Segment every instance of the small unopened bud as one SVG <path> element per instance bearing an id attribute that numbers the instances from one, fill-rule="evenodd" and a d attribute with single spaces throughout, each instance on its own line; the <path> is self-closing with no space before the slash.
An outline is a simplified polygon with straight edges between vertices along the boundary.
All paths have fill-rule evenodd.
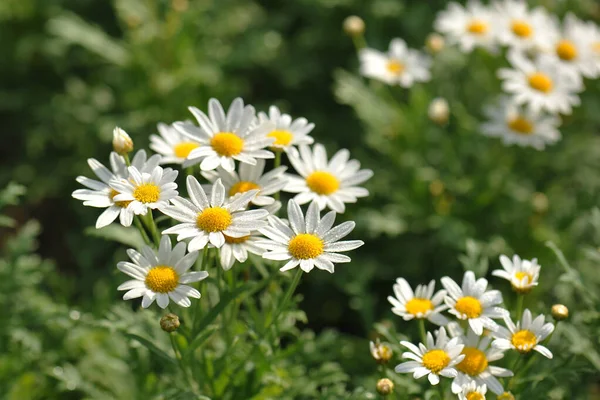
<path id="1" fill-rule="evenodd" d="M 134 147 L 133 141 L 129 135 L 122 129 L 116 126 L 113 132 L 113 143 L 112 141 L 114 151 L 121 155 L 123 155 L 133 151 Z"/>
<path id="2" fill-rule="evenodd" d="M 389 346 L 385 344 L 380 343 L 378 339 L 374 342 L 370 341 L 370 351 L 373 358 L 377 363 L 381 364 L 385 364 L 392 358 L 393 352 Z"/>
<path id="3" fill-rule="evenodd" d="M 554 304 L 551 309 L 551 313 L 555 320 L 559 321 L 567 319 L 569 316 L 569 311 L 567 307 L 565 305 L 561 304 Z"/>
<path id="4" fill-rule="evenodd" d="M 386 378 L 379 379 L 376 385 L 376 389 L 379 394 L 383 396 L 386 396 L 392 393 L 394 388 L 394 384 L 390 379 Z"/>
<path id="5" fill-rule="evenodd" d="M 435 54 L 440 53 L 438 52 L 442 51 L 445 46 L 445 42 L 444 37 L 437 33 L 432 33 L 427 36 L 426 41 L 426 47 L 430 53 Z"/>
<path id="6" fill-rule="evenodd" d="M 362 35 L 365 31 L 365 24 L 362 18 L 355 16 L 349 16 L 344 20 L 343 27 L 345 33 L 350 36 L 354 37 Z"/>
<path id="7" fill-rule="evenodd" d="M 170 313 L 163 316 L 160 321 L 160 325 L 162 330 L 169 333 L 176 331 L 179 328 L 180 324 L 179 317 L 172 313 Z"/>
<path id="8" fill-rule="evenodd" d="M 436 98 L 431 101 L 428 110 L 428 115 L 430 119 L 434 122 L 439 125 L 445 125 L 448 121 L 450 112 L 448 102 L 443 98 Z"/>
<path id="9" fill-rule="evenodd" d="M 549 201 L 547 197 L 544 193 L 537 192 L 532 195 L 531 203 L 536 212 L 541 213 L 543 213 L 547 211 L 549 206 Z"/>
<path id="10" fill-rule="evenodd" d="M 505 392 L 497 396 L 497 400 L 515 400 L 515 398 L 513 394 L 509 392 Z"/>

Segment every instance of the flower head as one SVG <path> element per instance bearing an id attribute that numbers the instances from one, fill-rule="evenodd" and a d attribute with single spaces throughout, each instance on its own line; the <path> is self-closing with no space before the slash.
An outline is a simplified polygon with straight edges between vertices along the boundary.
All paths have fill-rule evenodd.
<path id="1" fill-rule="evenodd" d="M 481 47 L 491 50 L 496 50 L 496 36 L 494 18 L 494 13 L 478 1 L 470 0 L 465 7 L 455 2 L 450 2 L 446 10 L 439 13 L 435 23 L 436 30 L 446 35 L 451 43 L 457 44 L 463 52 L 470 52 L 477 47 Z"/>
<path id="2" fill-rule="evenodd" d="M 458 394 L 460 400 L 485 400 L 486 398 L 487 386 L 484 384 L 480 386 L 477 385 L 477 382 L 473 381 L 469 381 L 471 382 L 465 384 L 461 387 L 461 391 Z"/>
<path id="3" fill-rule="evenodd" d="M 513 349 L 523 354 L 528 353 L 533 349 L 551 360 L 553 356 L 549 349 L 539 343 L 541 342 L 554 331 L 554 325 L 551 323 L 544 323 L 545 319 L 544 315 L 540 315 L 532 320 L 532 313 L 526 308 L 521 320 L 514 324 L 507 314 L 504 318 L 507 328 L 501 327 L 492 335 L 496 338 L 491 346 L 502 350 Z"/>
<path id="4" fill-rule="evenodd" d="M 267 137 L 273 138 L 274 142 L 270 146 L 271 150 L 276 151 L 284 151 L 291 154 L 297 155 L 298 152 L 296 147 L 302 145 L 309 145 L 313 143 L 314 139 L 308 135 L 314 128 L 314 124 L 309 122 L 304 118 L 293 119 L 290 115 L 283 113 L 275 106 L 270 106 L 268 114 L 262 112 L 258 113 L 258 119 L 259 123 L 270 123 L 273 128 L 267 135 Z"/>
<path id="5" fill-rule="evenodd" d="M 373 358 L 377 363 L 381 364 L 385 364 L 392 358 L 393 352 L 391 348 L 387 344 L 381 343 L 378 338 L 375 342 L 371 341 L 369 343 L 370 351 Z"/>
<path id="6" fill-rule="evenodd" d="M 528 293 L 533 287 L 538 285 L 538 282 L 540 267 L 537 263 L 537 259 L 527 260 L 522 260 L 518 255 L 514 255 L 512 261 L 506 255 L 501 255 L 500 259 L 503 269 L 501 270 L 493 270 L 492 275 L 500 277 L 507 280 L 511 283 L 513 290 L 519 293 Z"/>
<path id="7" fill-rule="evenodd" d="M 187 159 L 191 151 L 199 147 L 200 143 L 182 134 L 172 126 L 163 123 L 159 123 L 157 128 L 160 135 L 150 135 L 150 148 L 156 152 L 162 155 L 161 164 L 182 164 L 185 167 L 191 164 Z M 193 129 L 193 125 L 189 122 L 182 122 L 182 124 L 188 124 L 188 129 Z"/>
<path id="8" fill-rule="evenodd" d="M 404 320 L 421 319 L 425 318 L 434 323 L 440 325 L 444 325 L 448 323 L 447 318 L 441 315 L 441 311 L 447 309 L 447 306 L 442 304 L 447 293 L 445 290 L 441 290 L 434 294 L 435 283 L 432 279 L 428 285 L 418 285 L 414 293 L 406 280 L 402 278 L 398 278 L 393 288 L 395 297 L 388 296 L 388 301 L 393 305 L 392 312 L 402 317 Z"/>

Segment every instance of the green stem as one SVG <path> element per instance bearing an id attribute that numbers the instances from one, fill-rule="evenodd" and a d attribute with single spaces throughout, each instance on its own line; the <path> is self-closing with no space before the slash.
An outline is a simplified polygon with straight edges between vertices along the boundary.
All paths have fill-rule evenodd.
<path id="1" fill-rule="evenodd" d="M 175 340 L 175 334 L 169 332 L 170 341 L 177 360 L 178 365 L 184 377 L 192 391 L 197 394 L 198 391 L 196 382 L 193 379 L 189 374 L 183 362 L 183 358 L 178 346 Z"/>
<path id="2" fill-rule="evenodd" d="M 134 223 L 138 229 L 146 245 L 151 245 L 151 242 L 145 229 L 143 226 L 139 216 L 134 216 Z"/>
<path id="3" fill-rule="evenodd" d="M 149 209 L 145 216 L 142 218 L 146 221 L 146 226 L 150 232 L 154 240 L 156 246 L 158 249 L 160 242 L 160 235 L 158 231 L 157 227 L 153 218 L 152 210 Z"/>
<path id="4" fill-rule="evenodd" d="M 426 342 L 426 338 L 425 321 L 423 318 L 420 318 L 419 321 L 419 329 L 421 340 L 421 341 L 425 346 Z"/>
<path id="5" fill-rule="evenodd" d="M 517 369 L 522 359 L 522 355 L 518 354 L 518 355 L 510 370 L 513 371 L 513 375 L 509 381 L 507 388 L 509 392 L 512 388 L 514 384 L 517 373 Z"/>
<path id="6" fill-rule="evenodd" d="M 276 323 L 277 320 L 280 315 L 285 309 L 292 296 L 296 289 L 300 281 L 303 272 L 301 268 L 298 267 L 295 275 L 292 282 L 285 295 L 278 309 L 277 309 L 271 322 L 269 325 Z"/>
<path id="7" fill-rule="evenodd" d="M 352 40 L 357 52 L 358 52 L 363 48 L 367 47 L 367 44 L 363 34 L 355 36 L 352 36 Z"/>
<path id="8" fill-rule="evenodd" d="M 200 298 L 196 302 L 192 327 L 192 337 L 195 337 L 196 331 L 198 327 L 197 326 L 201 319 L 201 311 L 202 313 Z M 209 252 L 208 243 L 203 250 L 200 269 L 203 272 L 207 266 Z"/>
<path id="9" fill-rule="evenodd" d="M 517 303 L 517 310 L 516 321 L 520 321 L 522 316 L 523 311 L 524 299 L 525 296 L 522 294 L 518 294 Z"/>
<path id="10" fill-rule="evenodd" d="M 130 159 L 128 153 L 124 153 L 126 154 L 123 154 L 123 156 L 125 160 L 126 165 L 129 166 L 131 165 Z"/>
<path id="11" fill-rule="evenodd" d="M 194 169 L 191 165 L 189 168 L 188 166 L 185 170 L 186 175 L 189 175 L 193 176 L 194 174 Z"/>

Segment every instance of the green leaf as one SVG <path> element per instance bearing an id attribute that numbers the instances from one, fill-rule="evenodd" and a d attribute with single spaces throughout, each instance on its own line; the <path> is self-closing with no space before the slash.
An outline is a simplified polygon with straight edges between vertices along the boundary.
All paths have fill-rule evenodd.
<path id="1" fill-rule="evenodd" d="M 10 228 L 15 227 L 16 222 L 14 219 L 4 215 L 0 215 L 0 227 L 6 227 Z"/>
<path id="2" fill-rule="evenodd" d="M 176 364 L 176 361 L 169 355 L 152 342 L 149 340 L 143 337 L 133 333 L 125 333 L 125 336 L 129 338 L 137 341 L 144 346 L 150 351 L 162 359 L 169 362 L 169 363 Z"/>
<path id="3" fill-rule="evenodd" d="M 198 335 L 196 337 L 189 345 L 185 354 L 184 353 L 184 358 L 192 357 L 195 350 L 205 343 L 216 330 L 218 330 L 218 327 L 209 327 L 203 331 Z"/>
<path id="4" fill-rule="evenodd" d="M 141 235 L 137 229 L 133 227 L 125 227 L 121 225 L 113 224 L 100 229 L 93 227 L 86 228 L 84 232 L 87 235 L 121 243 L 134 248 L 140 248 L 145 244 Z"/>

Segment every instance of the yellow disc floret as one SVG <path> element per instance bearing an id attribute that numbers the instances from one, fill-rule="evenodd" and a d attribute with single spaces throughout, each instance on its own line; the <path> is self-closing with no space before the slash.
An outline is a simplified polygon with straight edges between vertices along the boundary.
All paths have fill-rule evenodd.
<path id="1" fill-rule="evenodd" d="M 533 29 L 530 24 L 522 20 L 514 20 L 511 25 L 511 29 L 513 33 L 517 36 L 521 38 L 526 38 L 530 37 L 533 33 Z"/>
<path id="2" fill-rule="evenodd" d="M 521 330 L 517 332 L 512 335 L 511 342 L 519 352 L 524 353 L 528 353 L 537 343 L 537 337 L 530 330 Z"/>
<path id="3" fill-rule="evenodd" d="M 427 352 L 423 355 L 422 360 L 423 366 L 428 369 L 433 373 L 437 374 L 445 368 L 447 367 L 451 360 L 448 354 L 443 350 L 438 349 L 434 349 Z"/>
<path id="4" fill-rule="evenodd" d="M 405 65 L 402 63 L 396 60 L 390 60 L 389 62 L 388 60 L 386 67 L 388 71 L 392 74 L 397 76 L 402 74 L 403 73 L 405 69 Z"/>
<path id="5" fill-rule="evenodd" d="M 289 241 L 288 248 L 289 253 L 295 258 L 300 260 L 316 258 L 323 253 L 324 245 L 322 240 L 314 234 L 299 234 Z"/>
<path id="6" fill-rule="evenodd" d="M 242 193 L 246 192 L 251 190 L 260 189 L 260 186 L 253 182 L 247 181 L 241 181 L 234 184 L 229 191 L 229 196 L 234 196 L 235 194 Z"/>
<path id="7" fill-rule="evenodd" d="M 250 235 L 239 237 L 231 237 L 226 235 L 222 235 L 225 237 L 225 242 L 231 244 L 240 244 L 246 242 L 250 237 Z"/>
<path id="8" fill-rule="evenodd" d="M 285 146 L 289 145 L 292 141 L 294 136 L 293 135 L 290 131 L 284 130 L 275 130 L 266 135 L 269 137 L 275 138 L 275 142 L 271 144 L 274 146 Z"/>
<path id="9" fill-rule="evenodd" d="M 114 204 L 119 207 L 124 208 L 125 208 L 132 202 L 130 201 L 115 201 Z M 111 191 L 109 195 L 110 199 L 114 201 L 114 197 L 118 195 L 120 193 L 113 189 L 111 189 Z"/>
<path id="10" fill-rule="evenodd" d="M 142 184 L 136 187 L 133 192 L 133 197 L 138 201 L 142 203 L 153 203 L 159 200 L 160 196 L 160 188 L 156 185 L 152 183 L 145 183 L 147 184 Z"/>
<path id="11" fill-rule="evenodd" d="M 335 192 L 339 189 L 340 183 L 338 179 L 332 174 L 328 172 L 324 171 L 315 171 L 306 178 L 306 182 L 308 187 L 314 192 L 321 195 L 329 195 Z"/>
<path id="12" fill-rule="evenodd" d="M 229 157 L 237 155 L 242 151 L 244 143 L 243 139 L 236 135 L 232 133 L 228 132 L 221 132 L 216 134 L 215 134 L 210 143 L 212 147 L 220 156 Z"/>
<path id="13" fill-rule="evenodd" d="M 467 318 L 476 318 L 480 316 L 482 312 L 482 306 L 479 300 L 473 297 L 469 296 L 465 296 L 457 300 L 455 308 L 458 312 L 467 316 Z"/>
<path id="14" fill-rule="evenodd" d="M 540 72 L 536 72 L 528 76 L 528 83 L 532 88 L 541 92 L 548 93 L 552 91 L 553 87 L 553 81 L 549 76 L 545 74 Z"/>
<path id="15" fill-rule="evenodd" d="M 467 24 L 467 31 L 473 34 L 478 35 L 482 35 L 488 32 L 489 27 L 487 23 L 483 21 L 479 20 L 473 20 Z"/>
<path id="16" fill-rule="evenodd" d="M 148 273 L 145 279 L 145 283 L 148 289 L 149 289 L 156 293 L 168 293 L 174 290 L 178 286 L 179 280 L 179 276 L 175 270 L 172 267 L 159 265 L 152 268 Z"/>
<path id="17" fill-rule="evenodd" d="M 422 316 L 426 314 L 429 311 L 433 310 L 433 303 L 429 299 L 421 298 L 413 298 L 407 302 L 405 307 L 407 312 L 415 316 L 421 315 Z"/>
<path id="18" fill-rule="evenodd" d="M 572 41 L 566 40 L 560 40 L 556 46 L 556 52 L 559 57 L 560 58 L 565 61 L 571 61 L 577 58 L 578 52 L 576 47 Z"/>
<path id="19" fill-rule="evenodd" d="M 513 132 L 524 135 L 528 135 L 532 133 L 534 129 L 534 125 L 530 121 L 525 118 L 521 116 L 516 116 L 518 117 L 513 118 L 508 121 L 508 126 Z"/>
<path id="20" fill-rule="evenodd" d="M 187 158 L 191 151 L 200 146 L 198 145 L 200 144 L 193 142 L 182 142 L 177 144 L 173 147 L 173 151 L 176 157 L 181 158 Z"/>
<path id="21" fill-rule="evenodd" d="M 460 371 L 471 376 L 477 376 L 487 369 L 488 365 L 488 361 L 486 356 L 484 352 L 474 347 L 465 347 L 461 353 L 466 357 L 456 366 Z"/>
<path id="22" fill-rule="evenodd" d="M 533 276 L 531 273 L 527 272 L 520 271 L 515 273 L 515 277 L 518 281 L 522 281 L 525 277 L 524 284 L 526 284 L 527 285 L 532 283 L 533 281 Z"/>
<path id="23" fill-rule="evenodd" d="M 466 395 L 466 399 L 469 400 L 485 400 L 485 396 L 482 394 L 478 392 L 471 392 Z"/>
<path id="24" fill-rule="evenodd" d="M 206 232 L 218 232 L 222 231 L 226 229 L 231 225 L 232 221 L 232 217 L 229 211 L 221 207 L 212 207 L 210 208 L 205 208 L 202 212 L 198 213 L 196 221 L 198 228 Z"/>

